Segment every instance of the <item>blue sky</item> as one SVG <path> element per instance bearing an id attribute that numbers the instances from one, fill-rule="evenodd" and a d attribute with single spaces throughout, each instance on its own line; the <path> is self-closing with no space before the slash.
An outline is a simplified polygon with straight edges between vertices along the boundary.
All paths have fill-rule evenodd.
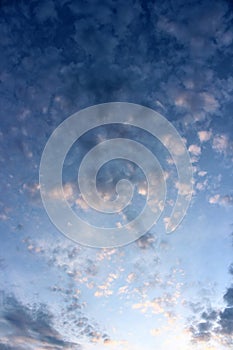
<path id="1" fill-rule="evenodd" d="M 74 1 L 70 0 L 24 1 L 2 0 L 0 6 L 1 53 L 0 58 L 0 193 L 0 348 L 13 350 L 44 349 L 111 349 L 138 350 L 145 349 L 203 350 L 229 349 L 233 344 L 233 247 L 232 241 L 233 169 L 233 74 L 232 70 L 233 48 L 233 9 L 231 1 L 178 0 L 154 1 Z M 101 249 L 89 248 L 73 242 L 60 233 L 50 221 L 41 201 L 39 181 L 39 169 L 42 152 L 49 137 L 59 124 L 75 112 L 92 105 L 115 101 L 137 103 L 161 113 L 179 132 L 185 143 L 192 161 L 194 177 L 194 192 L 190 207 L 183 221 L 174 234 L 166 235 L 162 225 L 171 212 L 177 192 L 176 183 L 176 172 L 166 149 L 144 131 L 131 127 L 101 127 L 90 132 L 75 144 L 68 155 L 64 168 L 64 191 L 66 198 L 79 214 L 92 220 L 96 219 L 78 193 L 76 186 L 77 165 L 82 157 L 97 143 L 113 137 L 127 137 L 142 143 L 156 154 L 167 175 L 168 196 L 165 210 L 157 225 L 137 241 L 121 248 Z M 144 176 L 137 167 L 126 161 L 117 161 L 105 166 L 99 178 L 99 190 L 105 198 L 111 198 L 115 190 L 115 184 L 122 176 L 130 178 L 137 187 L 134 210 L 139 210 L 144 200 Z M 50 195 L 56 200 L 60 201 L 60 194 L 54 189 Z M 125 221 L 135 214 L 133 210 L 122 216 Z M 100 216 L 99 223 L 105 224 Z"/>

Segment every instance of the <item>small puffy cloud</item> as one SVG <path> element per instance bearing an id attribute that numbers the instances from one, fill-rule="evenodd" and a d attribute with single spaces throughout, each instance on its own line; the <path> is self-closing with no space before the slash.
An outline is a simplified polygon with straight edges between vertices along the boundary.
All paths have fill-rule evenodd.
<path id="1" fill-rule="evenodd" d="M 221 39 L 220 39 L 223 45 L 226 46 L 230 45 L 232 43 L 233 39 L 233 34 L 232 30 L 227 30 L 221 37 Z"/>
<path id="2" fill-rule="evenodd" d="M 94 294 L 95 297 L 108 297 L 113 294 L 113 291 L 106 288 L 107 289 L 101 289 L 102 286 L 100 286 L 100 290 L 97 290 Z"/>
<path id="3" fill-rule="evenodd" d="M 180 195 L 190 198 L 188 197 L 191 197 L 192 193 L 193 193 L 192 186 L 190 183 L 182 183 L 178 181 L 175 184 L 176 189 L 178 189 Z"/>
<path id="4" fill-rule="evenodd" d="M 72 198 L 74 193 L 74 189 L 72 184 L 70 183 L 66 183 L 63 187 L 62 191 L 60 188 L 55 188 L 51 189 L 51 190 L 48 195 L 51 199 L 58 200 L 64 200 L 62 199 L 71 200 Z"/>
<path id="5" fill-rule="evenodd" d="M 0 213 L 0 221 L 5 221 L 9 219 L 9 217 L 4 213 Z"/>
<path id="6" fill-rule="evenodd" d="M 204 102 L 204 110 L 209 113 L 214 112 L 219 108 L 219 104 L 215 97 L 212 95 L 208 93 L 204 92 L 205 93 L 201 93 L 201 96 Z"/>
<path id="7" fill-rule="evenodd" d="M 148 191 L 147 192 L 147 187 L 143 184 L 139 184 L 138 189 L 138 193 L 143 196 L 146 196 Z"/>
<path id="8" fill-rule="evenodd" d="M 222 196 L 221 199 L 220 204 L 225 206 L 232 205 L 233 205 L 233 196 L 231 195 L 224 195 L 226 196 Z"/>
<path id="9" fill-rule="evenodd" d="M 206 171 L 199 171 L 198 174 L 198 176 L 203 177 L 208 174 L 207 173 Z"/>
<path id="10" fill-rule="evenodd" d="M 213 94 L 209 94 L 202 92 L 203 93 L 196 92 L 198 91 L 189 90 L 181 88 L 177 91 L 174 86 L 170 86 L 170 94 L 172 95 L 175 105 L 179 108 L 187 111 L 192 114 L 192 115 L 196 121 L 204 120 L 207 114 L 212 114 L 219 109 L 219 104 Z"/>
<path id="11" fill-rule="evenodd" d="M 220 194 L 217 194 L 209 198 L 209 202 L 210 204 L 214 204 L 218 203 L 220 198 Z"/>
<path id="12" fill-rule="evenodd" d="M 161 297 L 155 298 L 152 300 L 146 300 L 132 305 L 132 308 L 136 310 L 140 310 L 143 314 L 150 312 L 153 314 L 162 314 L 167 318 L 171 320 L 173 318 L 171 314 L 168 310 L 169 309 L 177 304 L 180 297 L 180 293 L 178 289 L 180 287 L 176 286 L 177 290 L 171 295 L 169 294 L 165 294 Z"/>
<path id="13" fill-rule="evenodd" d="M 106 280 L 101 284 L 97 286 L 97 289 L 94 294 L 95 297 L 108 297 L 113 294 L 114 294 L 114 285 L 117 279 L 118 281 L 119 277 L 119 274 L 117 273 L 109 273 Z"/>
<path id="14" fill-rule="evenodd" d="M 200 142 L 205 142 L 209 141 L 212 136 L 212 132 L 211 131 L 207 131 L 201 130 L 203 131 L 199 131 L 198 134 L 198 135 Z"/>
<path id="15" fill-rule="evenodd" d="M 219 135 L 216 135 L 213 140 L 213 149 L 220 153 L 225 153 L 229 145 L 229 141 L 227 135 L 223 134 Z"/>
<path id="16" fill-rule="evenodd" d="M 142 313 L 146 313 L 146 312 L 150 311 L 155 314 L 161 314 L 165 312 L 164 308 L 161 305 L 159 301 L 153 300 L 155 301 L 147 301 L 135 304 L 133 304 L 132 308 L 136 310 L 140 310 Z"/>
<path id="17" fill-rule="evenodd" d="M 85 200 L 81 197 L 79 197 L 75 202 L 78 207 L 85 211 L 89 209 L 89 207 Z"/>
<path id="18" fill-rule="evenodd" d="M 35 182 L 36 183 L 24 183 L 22 187 L 24 193 L 29 197 L 30 201 L 31 202 L 35 205 L 40 205 L 41 203 L 40 192 L 40 186 L 39 184 Z"/>
<path id="19" fill-rule="evenodd" d="M 215 195 L 209 198 L 209 203 L 212 204 L 217 204 L 222 206 L 226 206 L 233 205 L 233 196 L 231 195 L 227 195 L 223 196 L 219 194 L 215 194 Z"/>
<path id="20" fill-rule="evenodd" d="M 184 143 L 185 143 L 185 139 L 182 139 L 183 143 L 182 145 L 179 139 L 170 134 L 165 134 L 161 136 L 161 141 L 163 144 L 167 149 L 171 149 L 176 156 L 180 156 L 184 154 L 185 150 Z"/>
<path id="21" fill-rule="evenodd" d="M 208 185 L 208 181 L 206 178 L 205 181 L 201 182 L 197 182 L 196 185 L 196 189 L 200 191 L 202 191 L 206 189 Z"/>
<path id="22" fill-rule="evenodd" d="M 126 281 L 129 283 L 132 283 L 136 278 L 136 274 L 134 273 L 130 273 L 127 277 Z"/>
<path id="23" fill-rule="evenodd" d="M 189 152 L 196 156 L 199 156 L 201 154 L 201 150 L 200 146 L 193 144 L 191 146 L 190 144 L 188 151 L 189 149 Z"/>
<path id="24" fill-rule="evenodd" d="M 124 286 L 123 286 L 118 289 L 118 293 L 119 295 L 122 294 L 127 294 L 128 292 L 128 286 L 126 285 Z"/>
<path id="25" fill-rule="evenodd" d="M 37 183 L 29 184 L 25 183 L 24 185 L 23 183 L 23 190 L 24 190 L 30 193 L 32 196 L 36 194 L 39 190 L 40 189 L 40 185 Z"/>
<path id="26" fill-rule="evenodd" d="M 150 233 L 147 233 L 145 234 L 137 240 L 136 241 L 137 246 L 141 249 L 147 249 L 153 247 L 156 240 L 156 237 Z"/>

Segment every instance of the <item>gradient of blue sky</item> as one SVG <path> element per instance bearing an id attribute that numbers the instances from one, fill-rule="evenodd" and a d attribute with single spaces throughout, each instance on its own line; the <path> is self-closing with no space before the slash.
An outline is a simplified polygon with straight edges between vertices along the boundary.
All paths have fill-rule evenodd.
<path id="1" fill-rule="evenodd" d="M 0 6 L 1 55 L 0 60 L 0 160 L 1 164 L 0 231 L 1 235 L 0 258 L 0 348 L 13 350 L 42 349 L 113 349 L 136 350 L 147 349 L 202 350 L 229 349 L 233 344 L 233 262 L 232 233 L 233 175 L 233 73 L 232 69 L 233 49 L 233 7 L 231 1 L 180 0 L 152 1 L 74 1 L 70 0 L 24 1 L 2 0 Z M 162 228 L 163 219 L 169 215 L 176 192 L 172 188 L 176 180 L 174 169 L 165 150 L 143 132 L 133 130 L 101 128 L 90 134 L 76 145 L 82 155 L 97 142 L 120 133 L 141 141 L 155 152 L 167 172 L 170 195 L 166 210 L 158 225 L 138 241 L 125 247 L 114 249 L 92 249 L 74 244 L 57 231 L 49 220 L 41 202 L 38 183 L 38 173 L 41 154 L 49 136 L 60 123 L 74 112 L 91 105 L 111 101 L 124 101 L 142 104 L 160 112 L 176 127 L 185 141 L 193 162 L 195 190 L 190 208 L 182 224 L 173 235 L 166 236 Z M 128 163 L 114 164 L 103 172 L 100 188 L 105 195 L 112 196 L 114 181 L 124 173 L 131 177 L 138 187 L 137 208 L 143 198 L 143 177 L 137 169 Z M 67 162 L 64 177 L 67 198 L 82 215 L 91 216 L 83 201 L 76 196 L 72 161 L 77 161 L 75 147 Z M 110 176 L 110 185 L 106 187 L 106 180 Z M 59 192 L 50 194 L 59 199 Z"/>

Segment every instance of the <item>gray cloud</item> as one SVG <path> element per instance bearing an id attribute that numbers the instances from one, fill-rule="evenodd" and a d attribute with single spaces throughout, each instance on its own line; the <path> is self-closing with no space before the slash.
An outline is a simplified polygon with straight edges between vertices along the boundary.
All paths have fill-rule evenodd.
<path id="1" fill-rule="evenodd" d="M 0 311 L 0 349 L 21 349 L 25 350 L 29 349 L 35 344 L 42 349 L 73 349 L 78 350 L 83 348 L 79 343 L 75 343 L 65 340 L 64 334 L 62 334 L 56 329 L 55 324 L 59 319 L 49 311 L 47 306 L 43 304 L 33 305 L 26 305 L 22 303 L 13 295 L 7 295 L 3 292 L 0 292 L 1 296 Z M 87 341 L 92 342 L 97 340 L 102 342 L 109 336 L 98 330 L 98 325 L 91 321 L 82 313 L 80 301 L 76 298 L 72 297 L 73 293 L 72 288 L 63 290 L 62 288 L 54 287 L 52 289 L 53 292 L 58 292 L 64 295 L 65 307 L 61 315 L 63 324 L 63 327 L 68 327 L 69 331 L 79 339 L 85 338 Z"/>
<path id="2" fill-rule="evenodd" d="M 221 311 L 219 310 L 212 310 L 206 311 L 201 314 L 201 321 L 194 321 L 189 330 L 192 336 L 194 342 L 203 341 L 207 342 L 213 338 L 217 335 L 223 337 L 218 339 L 223 343 L 229 344 L 232 340 L 233 334 L 233 287 L 229 287 L 223 297 L 224 301 L 227 303 L 227 307 Z"/>
<path id="3" fill-rule="evenodd" d="M 204 320 L 209 321 L 215 321 L 217 319 L 218 315 L 218 313 L 214 310 L 207 312 L 203 312 L 201 316 Z"/>
<path id="4" fill-rule="evenodd" d="M 141 249 L 144 249 L 153 248 L 156 241 L 156 239 L 155 235 L 154 235 L 150 233 L 147 233 L 145 234 L 140 238 L 136 241 L 137 246 Z"/>
<path id="5" fill-rule="evenodd" d="M 2 270 L 6 267 L 5 263 L 5 259 L 0 257 L 0 270 Z"/>
<path id="6" fill-rule="evenodd" d="M 232 99 L 232 83 L 229 77 L 229 69 L 231 65 L 231 56 L 229 52 L 230 34 L 227 29 L 231 26 L 227 12 L 227 3 L 223 1 L 192 1 L 196 6 L 195 15 L 186 0 L 173 2 L 161 2 L 156 6 L 149 1 L 117 1 L 102 1 L 85 2 L 79 7 L 79 2 L 62 0 L 45 2 L 11 1 L 2 1 L 1 6 L 1 67 L 1 122 L 4 129 L 3 142 L 0 149 L 4 156 L 2 168 L 6 179 L 12 172 L 15 177 L 12 187 L 4 186 L 4 196 L 7 202 L 12 200 L 14 206 L 18 201 L 18 190 L 24 182 L 33 183 L 37 180 L 37 171 L 41 153 L 48 136 L 61 121 L 76 110 L 91 104 L 115 100 L 126 100 L 157 108 L 156 101 L 160 100 L 165 107 L 164 113 L 178 119 L 186 118 L 185 123 L 194 129 L 193 118 L 199 118 L 199 126 L 207 120 L 209 114 L 217 113 L 214 107 L 218 108 L 216 100 L 223 104 Z M 74 346 L 64 341 L 53 325 L 53 318 L 46 309 L 37 309 L 33 315 L 32 310 L 12 298 L 1 319 L 14 331 L 15 337 L 23 334 L 28 341 L 44 341 L 44 347 L 56 349 Z M 198 339 L 208 340 L 215 332 L 232 335 L 232 297 L 231 286 L 224 297 L 228 307 L 221 312 L 214 310 L 202 313 L 201 320 L 192 330 L 194 336 Z M 79 270 L 90 277 L 96 275 L 99 267 L 92 260 L 81 260 L 73 268 L 70 263 L 77 259 L 80 253 L 77 248 L 51 253 L 51 266 L 56 265 L 71 278 L 78 275 Z M 88 318 L 77 312 L 80 306 L 79 300 L 69 298 L 69 291 L 58 291 L 68 298 L 63 318 L 75 317 L 76 330 L 92 339 L 95 335 L 96 328 Z M 154 236 L 148 233 L 135 243 L 142 251 L 155 245 Z M 0 349 L 21 350 L 19 345 L 2 344 Z M 223 204 L 232 204 L 232 196 L 222 197 Z M 25 203 L 20 199 L 20 218 L 24 216 L 22 209 Z M 203 306 L 194 304 L 195 311 L 201 313 Z M 61 262 L 58 257 L 67 254 L 67 262 Z M 218 122 L 216 117 L 213 121 L 208 118 L 208 126 Z M 177 100 L 176 112 L 169 113 L 174 105 Z M 202 94 L 208 91 L 214 99 Z M 20 172 L 15 172 L 15 166 L 21 168 Z M 29 215 L 33 215 L 30 202 Z M 229 271 L 233 276 L 233 265 Z M 7 340 L 13 343 L 14 337 Z"/>
<path id="7" fill-rule="evenodd" d="M 29 349 L 31 344 L 38 343 L 42 349 L 46 349 L 52 347 L 55 349 L 81 349 L 81 345 L 68 342 L 63 339 L 62 335 L 54 328 L 54 317 L 48 310 L 46 306 L 41 304 L 37 306 L 30 307 L 21 303 L 15 296 L 4 295 L 3 301 L 1 305 L 0 316 L 0 322 L 2 325 L 0 332 L 0 342 L 1 340 L 1 336 L 4 336 L 4 343 L 0 344 L 1 349 L 22 349 Z M 22 339 L 24 339 L 25 343 L 22 348 Z"/>
<path id="8" fill-rule="evenodd" d="M 229 288 L 224 296 L 224 300 L 227 304 L 229 307 L 233 306 L 233 287 Z"/>
<path id="9" fill-rule="evenodd" d="M 229 267 L 229 272 L 232 276 L 233 274 L 233 262 Z"/>
<path id="10" fill-rule="evenodd" d="M 220 332 L 220 333 L 229 335 L 233 335 L 233 307 L 225 308 L 223 312 L 220 312 L 220 319 L 219 323 L 221 327 Z"/>

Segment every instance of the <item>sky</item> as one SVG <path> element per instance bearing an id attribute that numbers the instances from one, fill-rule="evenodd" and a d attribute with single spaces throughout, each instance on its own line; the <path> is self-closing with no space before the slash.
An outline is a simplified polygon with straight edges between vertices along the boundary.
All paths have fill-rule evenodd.
<path id="1" fill-rule="evenodd" d="M 233 3 L 229 0 L 208 1 L 202 0 L 129 1 L 17 0 L 1 0 L 0 7 L 0 233 L 0 350 L 76 349 L 81 350 L 111 349 L 116 350 L 168 349 L 181 350 L 224 350 L 233 347 L 233 101 Z M 101 248 L 89 247 L 73 241 L 59 231 L 49 218 L 41 200 L 39 174 L 41 158 L 47 141 L 55 129 L 70 116 L 88 107 L 108 102 L 124 102 L 142 105 L 161 114 L 176 128 L 189 153 L 193 170 L 193 196 L 183 221 L 171 235 L 165 232 L 164 225 L 170 215 L 180 187 L 174 162 L 165 146 L 144 130 L 128 125 L 116 124 L 100 126 L 88 132 L 75 142 L 67 154 L 63 169 L 63 194 L 73 211 L 83 219 L 103 227 L 120 226 L 136 217 L 145 204 L 147 192 L 145 173 L 136 164 L 128 160 L 116 159 L 104 165 L 96 178 L 98 191 L 105 201 L 115 198 L 117 181 L 128 178 L 135 187 L 131 205 L 115 217 L 97 213 L 91 210 L 81 195 L 77 183 L 77 172 L 81 161 L 92 148 L 103 141 L 119 137 L 134 140 L 149 149 L 157 158 L 164 171 L 167 188 L 165 207 L 159 221 L 138 239 L 121 247 Z M 58 204 L 62 201 L 62 193 L 55 186 L 47 195 Z"/>

